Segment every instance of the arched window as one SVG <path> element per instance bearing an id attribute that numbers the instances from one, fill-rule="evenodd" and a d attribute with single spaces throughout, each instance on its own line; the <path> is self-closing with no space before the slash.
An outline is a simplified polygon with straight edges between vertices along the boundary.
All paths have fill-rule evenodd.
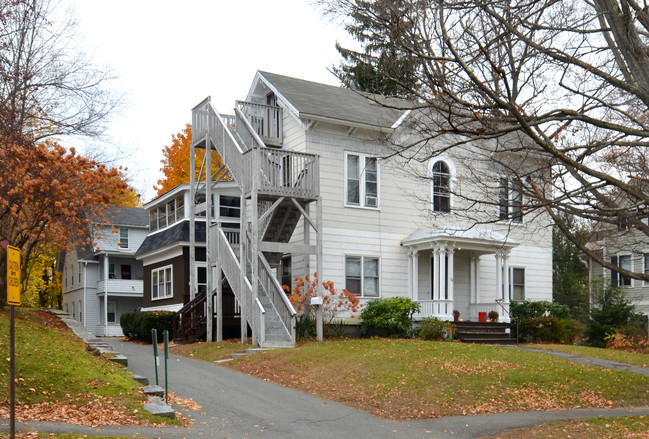
<path id="1" fill-rule="evenodd" d="M 451 176 L 448 164 L 443 161 L 436 161 L 432 167 L 432 208 L 434 212 L 450 212 L 450 186 Z"/>

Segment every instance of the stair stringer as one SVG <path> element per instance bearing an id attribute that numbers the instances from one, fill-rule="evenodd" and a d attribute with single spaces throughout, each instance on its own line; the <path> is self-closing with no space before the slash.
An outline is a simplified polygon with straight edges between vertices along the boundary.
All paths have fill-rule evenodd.
<path id="1" fill-rule="evenodd" d="M 277 279 L 268 279 L 268 275 L 273 273 L 263 269 L 264 276 L 260 276 L 257 298 L 253 294 L 252 285 L 247 275 L 241 276 L 241 265 L 233 249 L 220 228 L 213 226 L 211 229 L 214 243 L 216 243 L 216 251 L 219 256 L 221 268 L 230 286 L 242 309 L 242 314 L 252 329 L 254 342 L 261 347 L 293 347 L 295 343 L 294 328 L 286 328 L 273 301 L 267 293 L 269 283 L 279 284 Z M 269 267 L 260 253 L 260 261 L 262 266 Z M 293 309 L 293 322 L 295 313 Z"/>

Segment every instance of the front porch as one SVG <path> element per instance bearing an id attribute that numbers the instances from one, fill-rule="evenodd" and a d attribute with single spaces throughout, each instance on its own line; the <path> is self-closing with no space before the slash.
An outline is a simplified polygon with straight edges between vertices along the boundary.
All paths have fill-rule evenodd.
<path id="1" fill-rule="evenodd" d="M 408 285 L 409 297 L 419 303 L 421 308 L 414 318 L 418 320 L 428 317 L 436 317 L 442 320 L 453 321 L 453 310 L 459 310 L 461 320 L 477 322 L 491 311 L 496 311 L 499 315 L 498 322 L 509 322 L 510 282 L 509 257 L 511 249 L 518 244 L 505 236 L 492 231 L 484 231 L 473 229 L 465 230 L 447 227 L 424 229 L 417 231 L 404 240 L 402 244 L 408 251 Z"/>

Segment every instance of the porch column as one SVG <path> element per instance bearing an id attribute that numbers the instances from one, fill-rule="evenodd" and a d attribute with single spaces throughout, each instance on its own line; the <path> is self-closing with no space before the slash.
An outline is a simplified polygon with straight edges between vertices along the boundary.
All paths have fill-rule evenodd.
<path id="1" fill-rule="evenodd" d="M 439 300 L 440 296 L 439 277 L 439 259 L 440 261 L 439 247 L 435 247 L 433 250 L 433 258 L 432 281 L 433 286 L 432 299 L 434 300 Z"/>
<path id="2" fill-rule="evenodd" d="M 416 301 L 419 300 L 418 293 L 418 252 L 416 249 L 409 252 L 409 289 L 411 296 L 412 300 Z"/>
<path id="3" fill-rule="evenodd" d="M 480 273 L 480 256 L 476 256 L 475 259 L 475 275 L 476 273 L 475 282 L 475 291 L 476 303 L 480 303 L 481 297 L 481 293 L 480 295 L 481 290 Z"/>
<path id="4" fill-rule="evenodd" d="M 448 299 L 448 295 L 446 281 L 447 266 L 446 261 L 447 251 L 447 247 L 443 246 L 440 250 L 439 257 L 440 261 L 439 262 L 440 268 L 437 277 L 439 280 L 440 288 L 439 286 L 440 295 L 440 299 L 444 300 Z M 445 294 L 442 298 L 441 294 Z"/>
<path id="5" fill-rule="evenodd" d="M 448 261 L 448 300 L 453 302 L 454 298 L 454 245 L 452 245 L 447 249 Z M 448 309 L 447 312 L 448 314 Z"/>
<path id="6" fill-rule="evenodd" d="M 108 336 L 107 306 L 108 290 L 109 268 L 109 258 L 107 253 L 104 259 L 104 310 L 103 308 L 104 314 L 103 318 L 104 324 L 104 336 Z"/>
<path id="7" fill-rule="evenodd" d="M 477 303 L 477 290 L 476 285 L 477 287 L 476 270 L 476 257 L 471 255 L 469 264 L 470 272 L 469 278 L 470 282 L 470 303 Z"/>
<path id="8" fill-rule="evenodd" d="M 502 255 L 500 251 L 497 251 L 495 256 L 496 258 L 496 292 L 495 299 L 502 297 Z"/>
<path id="9" fill-rule="evenodd" d="M 504 275 L 503 282 L 503 300 L 506 304 L 510 302 L 509 274 L 508 261 L 509 256 L 509 252 L 507 251 L 503 253 L 503 277 Z"/>

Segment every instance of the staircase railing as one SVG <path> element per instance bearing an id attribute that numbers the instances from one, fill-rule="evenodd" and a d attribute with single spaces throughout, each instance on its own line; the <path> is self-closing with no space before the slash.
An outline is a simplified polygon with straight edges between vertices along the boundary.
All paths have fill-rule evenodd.
<path id="1" fill-rule="evenodd" d="M 278 106 L 274 106 L 242 101 L 237 101 L 235 106 L 244 113 L 247 120 L 249 120 L 255 131 L 267 145 L 278 146 L 282 147 L 283 139 L 283 125 L 282 108 Z"/>
<path id="2" fill-rule="evenodd" d="M 241 280 L 241 266 L 223 230 L 216 226 L 212 226 L 214 240 L 216 243 L 217 251 L 220 257 L 221 267 L 226 277 L 235 296 L 242 307 L 245 314 L 251 313 L 249 320 L 253 333 L 259 334 L 263 332 L 263 326 L 258 326 L 263 324 L 263 318 L 259 316 L 258 305 L 253 297 L 251 284 L 244 275 L 242 285 Z"/>
<path id="3" fill-rule="evenodd" d="M 206 135 L 216 148 L 224 163 L 241 187 L 243 193 L 248 193 L 254 189 L 266 194 L 310 198 L 316 198 L 319 194 L 319 157 L 316 155 L 277 149 L 267 148 L 245 115 L 235 107 L 235 131 L 241 142 L 237 141 L 231 131 L 232 117 L 224 118 L 217 113 L 207 98 L 193 109 L 192 116 L 194 142 L 200 142 Z"/>
<path id="4" fill-rule="evenodd" d="M 178 311 L 174 315 L 173 333 L 172 336 L 173 339 L 186 339 L 200 331 L 205 330 L 206 314 L 206 296 L 205 292 L 200 293 L 192 300 L 185 305 Z"/>
<path id="5" fill-rule="evenodd" d="M 258 255 L 259 261 L 259 284 L 275 308 L 285 329 L 290 336 L 292 342 L 295 342 L 295 326 L 296 312 L 294 308 L 273 272 L 263 254 L 259 251 Z"/>

